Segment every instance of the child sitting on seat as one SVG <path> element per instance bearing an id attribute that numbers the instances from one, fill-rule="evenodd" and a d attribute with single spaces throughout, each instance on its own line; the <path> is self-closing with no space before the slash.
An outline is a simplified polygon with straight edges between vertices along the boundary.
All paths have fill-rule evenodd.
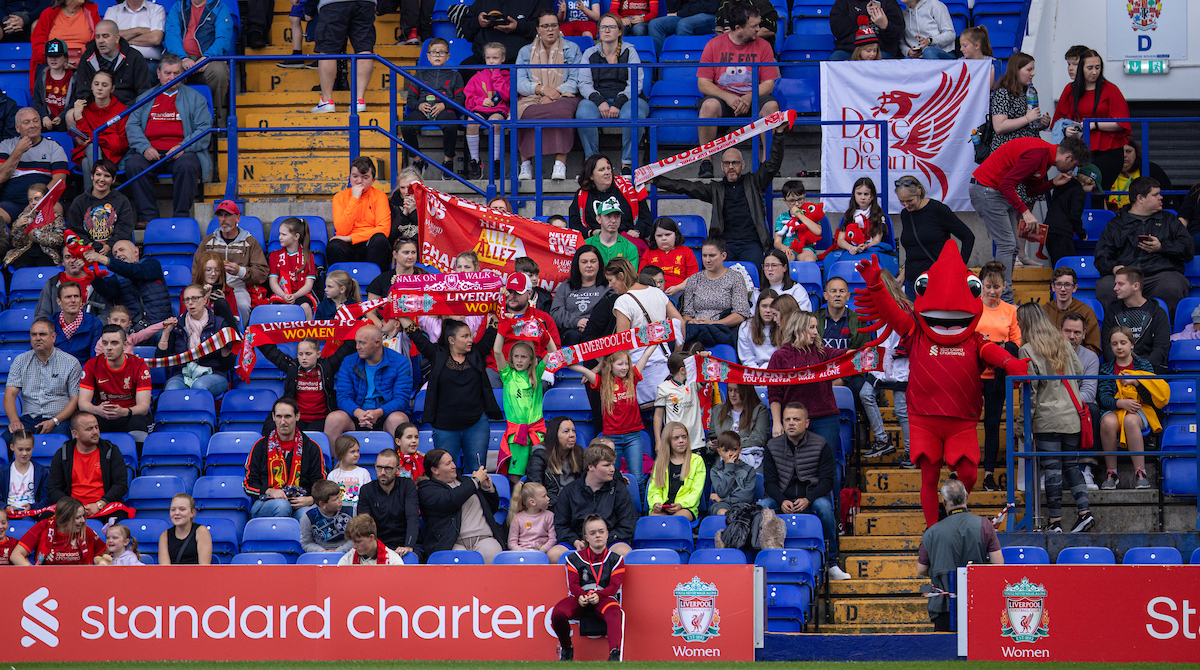
<path id="1" fill-rule="evenodd" d="M 360 457 L 360 445 L 355 437 L 348 435 L 342 435 L 334 442 L 333 451 L 338 466 L 330 471 L 327 478 L 339 486 L 343 495 L 342 510 L 352 517 L 357 514 L 357 506 L 361 487 L 372 480 L 370 472 L 358 464 Z"/>
<path id="2" fill-rule="evenodd" d="M 711 486 L 709 514 L 725 515 L 731 506 L 737 504 L 754 504 L 757 479 L 756 470 L 741 458 L 742 449 L 740 436 L 736 431 L 726 430 L 717 437 L 717 451 L 720 459 L 710 468 Z"/>
<path id="3" fill-rule="evenodd" d="M 502 43 L 492 42 L 484 46 L 484 61 L 490 67 L 478 71 L 467 83 L 464 91 L 466 108 L 489 120 L 506 120 L 510 112 L 509 104 L 511 94 L 510 71 L 502 66 L 506 59 L 506 48 Z M 470 160 L 467 165 L 465 176 L 469 179 L 479 179 L 483 176 L 479 158 L 479 124 L 466 124 L 466 137 Z M 491 139 L 493 162 L 493 176 L 501 175 L 501 146 L 494 133 Z"/>
<path id="4" fill-rule="evenodd" d="M 345 536 L 345 529 L 351 518 L 343 509 L 342 492 L 340 486 L 335 482 L 326 479 L 313 482 L 311 493 L 315 504 L 306 509 L 300 520 L 300 541 L 304 552 L 332 552 L 345 553 L 351 549 L 351 545 Z"/>
<path id="5" fill-rule="evenodd" d="M 270 275 L 268 281 L 272 295 L 270 303 L 299 304 L 304 310 L 306 320 L 312 320 L 317 303 L 313 290 L 316 274 L 313 256 L 309 249 L 309 229 L 306 221 L 298 217 L 289 217 L 280 224 L 279 239 L 282 248 L 271 252 L 269 256 Z"/>
<path id="6" fill-rule="evenodd" d="M 586 517 L 582 526 L 587 547 L 567 554 L 566 565 L 569 595 L 554 606 L 551 615 L 552 627 L 560 642 L 559 659 L 563 661 L 573 660 L 570 620 L 588 616 L 602 618 L 607 628 L 606 634 L 610 649 L 608 661 L 620 661 L 624 623 L 623 610 L 615 597 L 621 590 L 625 568 L 622 557 L 608 548 L 608 526 L 603 518 L 594 514 Z"/>
<path id="7" fill-rule="evenodd" d="M 509 508 L 509 527 L 508 550 L 527 550 L 547 552 L 558 542 L 554 524 L 554 513 L 549 511 L 550 499 L 545 487 L 538 482 L 521 482 L 514 487 Z"/>
<path id="8" fill-rule="evenodd" d="M 377 528 L 374 518 L 367 514 L 360 514 L 351 519 L 345 528 L 345 538 L 351 542 L 352 547 L 338 562 L 338 566 L 359 565 L 386 565 L 393 566 L 404 565 L 402 558 L 394 551 L 386 547 L 382 541 L 376 536 Z"/>
<path id="9" fill-rule="evenodd" d="M 419 452 L 420 440 L 419 430 L 415 424 L 408 422 L 398 426 L 395 432 L 394 441 L 399 460 L 398 476 L 410 478 L 415 481 L 424 476 L 423 453 Z"/>
<path id="10" fill-rule="evenodd" d="M 121 524 L 115 524 L 107 528 L 106 535 L 107 552 L 96 557 L 95 565 L 143 565 L 138 552 L 138 544 L 128 527 Z"/>

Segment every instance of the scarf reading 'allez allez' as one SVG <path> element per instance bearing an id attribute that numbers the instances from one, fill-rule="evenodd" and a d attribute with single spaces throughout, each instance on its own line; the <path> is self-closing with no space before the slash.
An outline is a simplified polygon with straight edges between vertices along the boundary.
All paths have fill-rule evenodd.
<path id="1" fill-rule="evenodd" d="M 792 369 L 769 369 L 749 367 L 710 356 L 706 357 L 696 356 L 687 359 L 685 365 L 689 382 L 706 381 L 754 385 L 786 385 L 827 381 L 869 372 L 882 370 L 882 347 L 869 346 L 861 349 L 853 350 L 834 358 L 815 365 Z"/>

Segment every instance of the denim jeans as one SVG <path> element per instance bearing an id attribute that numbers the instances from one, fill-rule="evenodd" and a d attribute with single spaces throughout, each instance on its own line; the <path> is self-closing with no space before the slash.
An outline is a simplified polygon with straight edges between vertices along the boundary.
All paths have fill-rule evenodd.
<path id="1" fill-rule="evenodd" d="M 994 260 L 999 261 L 1005 265 L 1004 279 L 1007 285 L 1002 294 L 1002 301 L 1013 302 L 1012 273 L 1017 254 L 1017 241 L 1016 234 L 1019 217 L 1014 209 L 999 191 L 973 182 L 969 187 L 969 195 L 972 206 L 984 223 L 988 235 L 995 244 Z"/>
<path id="2" fill-rule="evenodd" d="M 627 471 L 641 486 L 643 471 L 643 452 L 640 432 L 634 432 L 621 435 L 603 435 L 613 441 L 618 460 L 616 464 L 617 470 L 620 471 L 620 459 L 624 457 Z"/>
<path id="3" fill-rule="evenodd" d="M 716 15 L 700 13 L 688 17 L 666 16 L 654 19 L 649 24 L 649 33 L 655 43 L 656 51 L 661 54 L 666 38 L 671 35 L 710 35 L 715 31 L 716 23 Z"/>
<path id="4" fill-rule="evenodd" d="M 477 422 L 469 427 L 458 430 L 449 430 L 433 429 L 433 441 L 435 448 L 442 449 L 448 452 L 461 467 L 464 472 L 472 472 L 481 466 L 487 464 L 487 453 L 490 436 L 489 422 L 486 415 L 481 414 Z"/>
<path id="5" fill-rule="evenodd" d="M 225 374 L 221 373 L 212 373 L 198 378 L 193 382 L 192 389 L 197 390 L 204 390 L 208 391 L 215 397 L 219 396 L 224 393 L 229 389 L 229 381 Z M 164 390 L 183 390 L 188 388 L 184 382 L 182 374 L 177 374 L 168 379 L 164 386 Z"/>
<path id="6" fill-rule="evenodd" d="M 578 132 L 583 146 L 585 157 L 589 157 L 599 153 L 599 127 L 578 127 Z M 597 105 L 590 100 L 585 98 L 580 101 L 576 111 L 576 118 L 594 120 L 602 118 Z M 632 155 L 635 145 L 631 138 L 632 134 L 630 128 L 626 126 L 622 130 L 622 164 L 632 164 Z M 650 109 L 648 101 L 643 98 L 638 98 L 638 119 L 648 119 Z M 633 100 L 625 103 L 620 109 L 619 118 L 624 119 L 632 119 Z M 639 144 L 643 129 L 638 128 L 638 140 Z"/>
<path id="7" fill-rule="evenodd" d="M 267 500 L 257 500 L 253 502 L 251 512 L 251 518 L 277 517 L 294 517 L 298 519 L 302 516 L 306 508 L 302 508 L 298 510 L 293 510 L 290 502 L 286 499 L 269 499 Z"/>
<path id="8" fill-rule="evenodd" d="M 641 23 L 629 25 L 629 36 L 646 36 L 649 34 L 648 30 L 649 22 L 645 21 Z"/>
<path id="9" fill-rule="evenodd" d="M 823 417 L 810 419 L 808 430 L 814 432 L 824 438 L 830 445 L 833 450 L 836 459 L 842 448 L 840 441 L 840 420 L 838 414 Z"/>
<path id="10" fill-rule="evenodd" d="M 826 545 L 826 564 L 831 565 L 836 564 L 838 554 L 837 525 L 834 504 L 830 496 L 824 496 L 814 501 L 804 512 L 817 515 L 821 522 L 825 537 Z"/>
<path id="11" fill-rule="evenodd" d="M 871 383 L 864 383 L 859 393 L 859 397 L 863 405 L 870 424 L 872 432 L 876 440 L 881 441 L 888 439 L 881 413 L 878 408 L 877 397 L 877 391 Z M 893 391 L 894 413 L 897 421 L 901 428 L 905 448 L 907 449 L 909 444 L 908 419 L 905 391 Z"/>
<path id="12" fill-rule="evenodd" d="M 927 60 L 935 59 L 938 60 L 949 60 L 956 59 L 956 56 L 946 51 L 934 46 L 927 46 L 922 52 L 921 58 Z"/>

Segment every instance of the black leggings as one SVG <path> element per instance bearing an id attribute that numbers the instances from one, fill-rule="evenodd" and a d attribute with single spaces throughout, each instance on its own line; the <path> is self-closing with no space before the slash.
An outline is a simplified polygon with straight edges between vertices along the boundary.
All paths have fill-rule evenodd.
<path id="1" fill-rule="evenodd" d="M 984 431 L 985 431 L 983 468 L 985 472 L 993 472 L 995 468 L 999 450 L 999 430 L 1005 405 L 1005 374 L 998 368 L 995 372 L 995 379 L 983 379 L 984 411 L 983 415 Z"/>

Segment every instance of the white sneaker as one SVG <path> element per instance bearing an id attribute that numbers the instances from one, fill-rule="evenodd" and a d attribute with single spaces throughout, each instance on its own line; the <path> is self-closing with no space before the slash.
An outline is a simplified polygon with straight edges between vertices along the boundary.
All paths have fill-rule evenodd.
<path id="1" fill-rule="evenodd" d="M 316 114 L 333 113 L 337 110 L 333 101 L 320 100 L 318 105 L 312 108 L 311 112 Z"/>
<path id="2" fill-rule="evenodd" d="M 533 178 L 532 169 L 532 161 L 525 161 L 522 162 L 518 178 L 520 180 L 530 180 Z"/>
<path id="3" fill-rule="evenodd" d="M 851 576 L 843 570 L 836 564 L 829 566 L 827 574 L 829 580 L 833 581 L 848 580 L 852 578 Z"/>
<path id="4" fill-rule="evenodd" d="M 1039 485 L 1041 490 L 1045 491 L 1045 477 L 1043 474 L 1040 478 L 1040 480 Z"/>
<path id="5" fill-rule="evenodd" d="M 356 111 L 359 113 L 364 113 L 368 109 L 364 99 L 358 99 L 356 106 Z"/>
<path id="6" fill-rule="evenodd" d="M 566 180 L 566 167 L 565 163 L 556 160 L 552 174 L 552 180 Z"/>
<path id="7" fill-rule="evenodd" d="M 1087 490 L 1092 491 L 1099 490 L 1099 486 L 1095 483 L 1093 474 L 1090 466 L 1085 466 L 1082 472 L 1083 478 L 1085 482 Z"/>

